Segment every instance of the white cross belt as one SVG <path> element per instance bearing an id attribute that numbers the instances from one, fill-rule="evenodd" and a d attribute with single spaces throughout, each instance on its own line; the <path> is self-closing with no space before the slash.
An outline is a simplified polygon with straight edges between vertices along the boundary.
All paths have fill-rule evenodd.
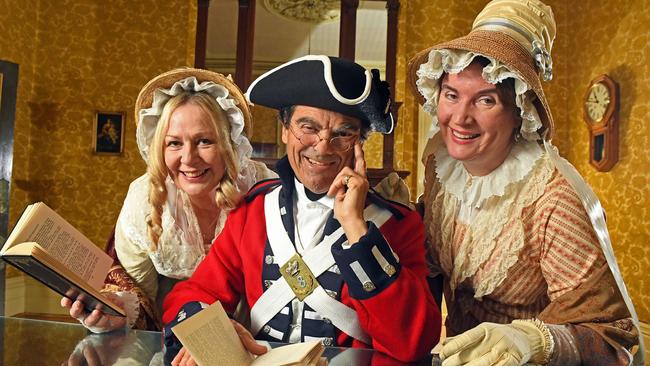
<path id="1" fill-rule="evenodd" d="M 330 297 L 320 285 L 303 300 L 323 317 L 330 319 L 333 325 L 347 334 L 367 344 L 371 344 L 370 338 L 360 326 L 357 315 L 355 310 Z M 284 228 L 281 217 L 279 198 L 281 187 L 278 187 L 265 196 L 265 212 L 267 236 L 277 263 L 282 266 L 296 253 L 295 248 Z M 283 276 L 281 277 L 262 294 L 251 310 L 251 334 L 257 334 L 262 327 L 296 297 L 293 291 Z M 322 241 L 311 249 L 306 251 L 302 258 L 316 278 L 333 265 L 335 261 L 331 253 L 331 247 L 345 232 L 340 228 L 333 233 L 324 237 Z M 364 211 L 364 217 L 367 221 L 371 221 L 379 228 L 392 216 L 391 212 L 371 203 Z"/>

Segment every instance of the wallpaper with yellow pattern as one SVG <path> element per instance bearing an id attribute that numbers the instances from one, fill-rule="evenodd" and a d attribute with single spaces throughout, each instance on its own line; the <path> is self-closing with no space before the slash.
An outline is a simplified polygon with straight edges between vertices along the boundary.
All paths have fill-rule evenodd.
<path id="1" fill-rule="evenodd" d="M 40 200 L 45 201 L 100 246 L 104 243 L 114 223 L 130 181 L 144 172 L 145 166 L 138 153 L 134 137 L 133 103 L 141 86 L 158 73 L 175 67 L 193 64 L 196 2 L 191 0 L 173 2 L 120 0 L 107 3 L 98 0 L 24 1 L 0 0 L 0 58 L 20 64 L 10 219 L 13 224 L 26 204 Z M 611 235 L 621 268 L 641 319 L 650 322 L 650 283 L 646 272 L 650 265 L 650 251 L 645 244 L 650 240 L 650 219 L 649 128 L 646 121 L 650 108 L 646 97 L 650 88 L 650 66 L 647 61 L 650 17 L 649 5 L 643 0 L 604 0 L 596 4 L 547 0 L 554 10 L 559 32 L 553 51 L 555 80 L 544 85 L 554 114 L 557 129 L 553 142 L 578 169 L 600 197 L 607 212 Z M 470 29 L 472 20 L 488 0 L 445 1 L 409 0 L 401 4 L 396 100 L 402 103 L 395 138 L 395 168 L 415 172 L 417 165 L 417 105 L 404 83 L 407 61 L 418 51 L 436 43 L 465 34 Z M 582 118 L 581 100 L 590 79 L 605 72 L 619 82 L 621 89 L 621 160 L 610 173 L 597 173 L 588 163 L 587 131 Z M 96 110 L 126 112 L 125 152 L 120 156 L 98 156 L 91 153 L 93 119 Z M 376 135 L 365 146 L 370 167 L 381 167 L 381 139 Z M 262 141 L 271 140 L 268 132 L 261 129 L 255 133 Z M 413 192 L 417 184 L 412 173 L 407 181 Z"/>
<path id="2" fill-rule="evenodd" d="M 19 1 L 1 0 L 0 5 L 0 58 L 20 64 L 14 144 L 14 160 L 11 193 L 10 226 L 14 224 L 27 204 L 37 201 L 44 201 L 99 246 L 104 245 L 116 220 L 130 182 L 145 172 L 145 165 L 138 151 L 135 140 L 134 102 L 141 87 L 154 76 L 172 68 L 193 65 L 196 22 L 196 1 L 190 0 L 169 2 L 152 0 L 138 1 L 120 0 L 107 3 L 99 0 Z M 92 151 L 93 121 L 96 111 L 126 111 L 124 152 L 119 156 L 94 155 Z"/>
<path id="3" fill-rule="evenodd" d="M 29 169 L 28 159 L 24 158 L 28 156 L 29 146 L 28 131 L 30 127 L 29 113 L 29 106 L 28 102 L 34 79 L 35 68 L 27 66 L 33 64 L 35 42 L 37 33 L 37 25 L 33 20 L 37 18 L 37 6 L 26 6 L 10 0 L 0 0 L 0 6 L 3 10 L 0 14 L 0 50 L 0 59 L 19 64 L 19 76 L 16 105 L 16 115 L 13 153 L 14 157 L 23 156 L 19 159 L 14 158 L 12 163 L 13 179 L 27 180 Z M 10 228 L 15 221 L 17 216 L 28 201 L 27 192 L 16 188 L 16 184 L 12 183 L 10 203 Z M 16 47 L 20 44 L 26 47 Z M 18 204 L 20 208 L 14 208 Z"/>
<path id="4" fill-rule="evenodd" d="M 647 121 L 650 114 L 650 65 L 647 60 L 650 41 L 650 3 L 643 0 L 610 0 L 589 4 L 577 2 L 571 7 L 570 15 L 573 29 L 581 30 L 569 37 L 566 52 L 572 56 L 565 61 L 569 64 L 571 93 L 567 95 L 568 114 L 564 116 L 569 126 L 568 137 L 568 159 L 573 162 L 599 196 L 607 214 L 609 229 L 620 266 L 642 322 L 650 322 L 650 277 L 647 272 L 650 267 L 650 190 L 650 126 Z M 607 74 L 618 82 L 621 94 L 619 163 L 608 173 L 597 172 L 589 163 L 588 131 L 582 117 L 582 99 L 590 80 L 601 74 Z"/>
<path id="5" fill-rule="evenodd" d="M 647 272 L 650 266 L 650 192 L 650 127 L 647 122 L 650 111 L 650 103 L 645 96 L 650 94 L 650 65 L 648 61 L 648 46 L 650 39 L 650 4 L 642 0 L 583 2 L 567 2 L 559 0 L 545 0 L 553 9 L 558 29 L 553 51 L 554 80 L 543 85 L 555 117 L 556 131 L 553 142 L 564 156 L 575 165 L 600 198 L 607 213 L 609 228 L 617 258 L 641 321 L 650 322 L 650 280 Z M 424 0 L 402 1 L 401 13 L 398 96 L 403 101 L 397 138 L 401 145 L 396 150 L 398 168 L 416 171 L 416 160 L 411 158 L 417 133 L 417 106 L 408 90 L 404 95 L 405 64 L 416 52 L 439 42 L 460 36 L 468 32 L 475 16 L 488 1 L 478 0 L 443 2 Z M 588 133 L 582 118 L 582 99 L 590 79 L 606 72 L 619 83 L 621 91 L 620 161 L 609 173 L 599 173 L 588 164 Z M 415 182 L 410 179 L 411 190 L 415 191 Z"/>

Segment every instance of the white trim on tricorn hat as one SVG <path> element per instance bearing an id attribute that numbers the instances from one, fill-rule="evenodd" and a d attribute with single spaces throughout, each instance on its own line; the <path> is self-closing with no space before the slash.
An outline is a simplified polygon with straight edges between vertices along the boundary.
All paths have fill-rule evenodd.
<path id="1" fill-rule="evenodd" d="M 262 80 L 268 75 L 272 74 L 278 70 L 293 64 L 307 60 L 312 60 L 321 61 L 323 64 L 323 76 L 327 86 L 332 96 L 342 103 L 349 105 L 355 105 L 365 100 L 370 92 L 372 84 L 372 77 L 369 71 L 365 70 L 366 83 L 362 94 L 353 99 L 347 98 L 340 94 L 336 87 L 332 78 L 332 69 L 330 60 L 328 56 L 320 55 L 307 55 L 288 62 L 277 67 L 263 74 L 259 77 L 250 85 L 246 96 L 248 97 L 250 91 L 254 88 L 256 84 Z"/>
<path id="2" fill-rule="evenodd" d="M 148 158 L 148 150 L 163 107 L 169 99 L 183 91 L 190 92 L 201 92 L 211 95 L 225 112 L 231 125 L 231 138 L 236 145 L 249 145 L 247 137 L 252 123 L 251 113 L 246 99 L 241 91 L 230 78 L 218 73 L 207 70 L 184 67 L 167 71 L 151 79 L 139 92 L 135 105 L 136 141 L 143 159 L 147 162 Z"/>
<path id="3" fill-rule="evenodd" d="M 322 55 L 308 55 L 287 62 L 261 75 L 249 87 L 245 95 L 250 102 L 275 109 L 279 109 L 295 105 L 304 105 L 338 112 L 348 116 L 359 118 L 374 131 L 391 134 L 394 124 L 394 120 L 390 108 L 390 93 L 388 84 L 380 79 L 378 70 L 369 71 L 355 62 L 339 58 Z"/>

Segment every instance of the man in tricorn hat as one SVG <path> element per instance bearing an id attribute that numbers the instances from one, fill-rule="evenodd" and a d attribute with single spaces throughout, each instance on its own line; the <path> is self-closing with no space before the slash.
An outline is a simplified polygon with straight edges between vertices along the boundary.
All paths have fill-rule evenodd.
<path id="1" fill-rule="evenodd" d="M 256 338 L 276 342 L 296 342 L 319 340 L 326 346 L 372 347 L 404 362 L 425 357 L 437 342 L 440 331 L 440 313 L 428 290 L 424 257 L 423 226 L 418 214 L 403 206 L 384 200 L 369 190 L 362 145 L 370 130 L 388 133 L 393 129 L 388 84 L 380 80 L 378 70 L 368 71 L 356 63 L 335 57 L 309 55 L 286 63 L 262 75 L 250 86 L 247 95 L 251 102 L 279 110 L 283 138 L 288 154 L 276 164 L 280 179 L 261 182 L 249 192 L 242 206 L 232 212 L 221 235 L 215 242 L 209 254 L 190 279 L 176 286 L 165 301 L 163 321 L 171 326 L 178 322 L 178 313 L 183 318 L 201 309 L 202 305 L 220 301 L 228 312 L 233 312 L 240 298 L 244 297 L 252 306 L 250 331 Z M 173 343 L 171 332 L 167 332 L 168 347 Z M 178 357 L 188 357 L 182 349 Z"/>
<path id="2" fill-rule="evenodd" d="M 577 172 L 552 146 L 553 118 L 541 84 L 552 77 L 551 50 L 557 27 L 551 9 L 539 0 L 492 0 L 478 15 L 469 34 L 428 48 L 415 56 L 409 66 L 409 77 L 414 92 L 433 119 L 433 132 L 424 153 L 425 173 L 424 207 L 430 277 L 442 276 L 448 313 L 445 326 L 447 337 L 442 343 L 440 354 L 444 366 L 474 365 L 497 366 L 535 364 L 571 366 L 576 365 L 630 365 L 632 347 L 640 343 L 637 318 L 614 257 L 601 207 L 596 197 Z M 635 354 L 635 365 L 643 364 L 643 347 Z"/>

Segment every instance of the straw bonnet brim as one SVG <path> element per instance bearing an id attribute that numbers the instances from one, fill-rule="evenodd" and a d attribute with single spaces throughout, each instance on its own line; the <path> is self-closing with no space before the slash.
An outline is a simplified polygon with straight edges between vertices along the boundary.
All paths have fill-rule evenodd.
<path id="1" fill-rule="evenodd" d="M 534 60 L 529 52 L 517 40 L 506 34 L 498 31 L 476 30 L 462 37 L 435 45 L 419 52 L 409 62 L 408 69 L 407 82 L 419 103 L 424 104 L 425 100 L 419 91 L 416 83 L 418 79 L 417 72 L 421 65 L 428 62 L 429 55 L 432 50 L 450 49 L 467 51 L 496 59 L 505 65 L 513 72 L 519 75 L 522 79 L 537 96 L 534 104 L 541 118 L 545 131 L 542 132 L 547 140 L 551 138 L 554 130 L 553 120 L 547 100 L 543 91 Z"/>
<path id="2" fill-rule="evenodd" d="M 148 82 L 141 90 L 136 100 L 135 107 L 135 115 L 136 127 L 139 122 L 140 111 L 152 107 L 154 92 L 159 89 L 169 89 L 177 82 L 192 76 L 196 78 L 199 83 L 210 81 L 222 86 L 228 90 L 229 98 L 235 100 L 244 117 L 244 134 L 250 137 L 249 132 L 252 126 L 252 114 L 248 103 L 243 93 L 231 79 L 221 74 L 207 70 L 190 68 L 181 68 L 166 72 L 157 76 Z"/>

